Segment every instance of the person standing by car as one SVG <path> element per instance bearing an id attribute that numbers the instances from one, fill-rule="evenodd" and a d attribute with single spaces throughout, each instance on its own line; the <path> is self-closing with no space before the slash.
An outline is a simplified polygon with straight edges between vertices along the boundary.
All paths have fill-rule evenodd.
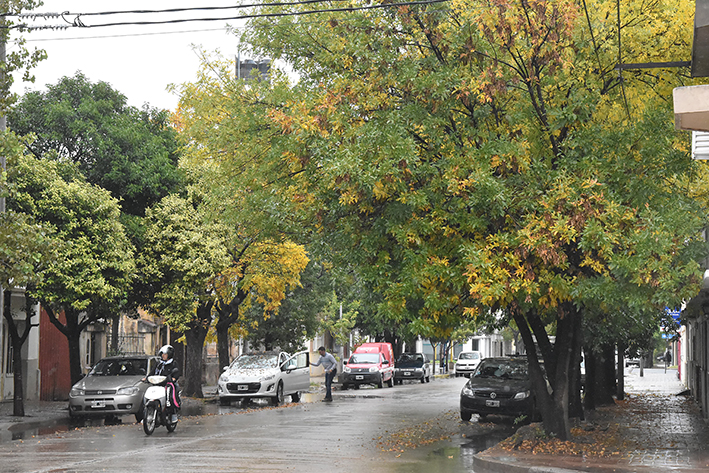
<path id="1" fill-rule="evenodd" d="M 337 372 L 337 363 L 333 355 L 327 352 L 324 346 L 320 346 L 318 350 L 320 357 L 316 363 L 311 363 L 312 366 L 322 366 L 325 372 L 326 395 L 324 399 L 325 402 L 331 402 L 332 400 L 331 387 L 333 379 Z"/>

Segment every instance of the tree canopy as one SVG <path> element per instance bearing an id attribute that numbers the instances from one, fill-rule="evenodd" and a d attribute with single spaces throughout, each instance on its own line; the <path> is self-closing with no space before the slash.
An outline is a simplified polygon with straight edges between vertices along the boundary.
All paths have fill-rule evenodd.
<path id="1" fill-rule="evenodd" d="M 621 43 L 615 18 L 617 3 L 603 0 L 582 4 L 561 0 L 469 2 L 449 1 L 445 10 L 431 4 L 355 12 L 258 18 L 241 35 L 256 53 L 288 62 L 300 76 L 296 85 L 273 73 L 270 84 L 233 85 L 216 76 L 198 81 L 220 105 L 192 136 L 219 144 L 218 164 L 227 170 L 233 188 L 246 188 L 271 216 L 294 213 L 381 296 L 380 313 L 444 330 L 464 318 L 480 319 L 503 309 L 512 315 L 525 343 L 547 432 L 569 437 L 568 408 L 570 372 L 586 312 L 613 311 L 647 314 L 691 297 L 699 290 L 700 231 L 707 221 L 706 209 L 688 195 L 697 168 L 688 157 L 687 137 L 672 130 L 671 89 L 685 82 L 679 70 L 616 72 L 617 62 L 655 62 L 689 55 L 692 3 L 636 2 L 621 6 Z M 191 89 L 186 87 L 184 108 L 197 117 L 216 102 L 189 101 Z M 260 12 L 292 11 L 306 6 L 264 6 Z M 548 393 L 537 359 L 544 359 L 552 391 Z M 545 327 L 552 325 L 557 341 L 551 342 Z"/>

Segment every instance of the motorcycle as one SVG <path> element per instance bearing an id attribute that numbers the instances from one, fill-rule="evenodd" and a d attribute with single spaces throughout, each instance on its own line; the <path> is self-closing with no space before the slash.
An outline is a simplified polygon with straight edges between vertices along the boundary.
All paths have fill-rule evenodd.
<path id="1" fill-rule="evenodd" d="M 175 413 L 175 407 L 167 407 L 167 395 L 168 391 L 167 386 L 168 376 L 153 375 L 147 377 L 147 382 L 151 384 L 145 392 L 143 402 L 144 407 L 143 420 L 143 428 L 146 435 L 151 435 L 158 426 L 162 425 L 166 426 L 168 432 L 173 432 L 177 426 L 177 422 L 172 422 L 171 418 L 173 413 Z"/>

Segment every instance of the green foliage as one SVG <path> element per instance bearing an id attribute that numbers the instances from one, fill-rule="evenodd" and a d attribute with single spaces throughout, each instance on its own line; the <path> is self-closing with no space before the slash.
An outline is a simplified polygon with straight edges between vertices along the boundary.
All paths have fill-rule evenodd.
<path id="1" fill-rule="evenodd" d="M 4 116 L 17 99 L 16 95 L 9 92 L 14 82 L 13 72 L 22 71 L 22 80 L 26 82 L 34 82 L 35 79 L 31 72 L 37 63 L 47 58 L 46 52 L 36 48 L 31 51 L 26 48 L 26 39 L 20 36 L 14 37 L 15 33 L 23 29 L 17 28 L 19 22 L 10 17 L 4 16 L 1 23 L 4 28 L 0 28 L 0 40 L 5 44 L 7 49 L 3 67 L 3 72 L 0 76 L 0 115 Z M 5 0 L 2 5 L 3 12 L 7 12 L 16 15 L 20 13 L 33 10 L 41 6 L 44 2 L 35 0 Z M 12 44 L 11 49 L 6 46 Z"/>
<path id="2" fill-rule="evenodd" d="M 163 317 L 168 325 L 179 332 L 185 330 L 195 318 L 197 306 L 201 303 L 215 300 L 214 279 L 217 274 L 229 265 L 229 256 L 226 250 L 224 229 L 206 220 L 192 200 L 170 194 L 154 207 L 146 211 L 145 247 L 138 258 L 138 278 L 141 282 L 143 305 L 153 313 Z"/>
<path id="3" fill-rule="evenodd" d="M 120 211 L 117 201 L 104 190 L 87 183 L 79 176 L 67 178 L 72 172 L 62 172 L 58 163 L 42 161 L 28 156 L 18 156 L 8 161 L 8 175 L 14 191 L 8 200 L 8 209 L 31 218 L 36 223 L 52 230 L 46 237 L 54 240 L 61 249 L 61 257 L 49 262 L 33 292 L 33 297 L 57 311 L 68 309 L 91 312 L 100 309 L 108 310 L 118 307 L 124 300 L 135 270 L 132 247 L 118 219 Z"/>
<path id="4" fill-rule="evenodd" d="M 175 130 L 169 126 L 167 112 L 145 106 L 142 111 L 126 105 L 126 97 L 104 82 L 91 83 L 83 74 L 78 73 L 73 77 L 64 77 L 45 91 L 27 92 L 8 116 L 8 127 L 19 134 L 35 133 L 36 139 L 26 145 L 36 157 L 74 162 L 89 182 L 104 188 L 121 201 L 123 212 L 136 216 L 143 216 L 146 208 L 154 204 L 169 193 L 180 191 L 184 184 L 182 173 L 177 167 L 178 149 Z"/>

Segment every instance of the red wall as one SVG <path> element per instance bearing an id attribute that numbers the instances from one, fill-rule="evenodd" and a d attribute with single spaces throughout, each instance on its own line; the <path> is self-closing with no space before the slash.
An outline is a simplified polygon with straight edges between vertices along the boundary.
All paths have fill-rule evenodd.
<path id="1" fill-rule="evenodd" d="M 39 348 L 40 390 L 40 400 L 46 401 L 63 400 L 68 400 L 68 395 L 71 388 L 71 380 L 69 364 L 68 340 L 50 321 L 46 311 L 42 308 L 40 316 L 40 344 Z M 60 313 L 58 317 L 61 323 L 65 323 L 64 314 Z"/>

